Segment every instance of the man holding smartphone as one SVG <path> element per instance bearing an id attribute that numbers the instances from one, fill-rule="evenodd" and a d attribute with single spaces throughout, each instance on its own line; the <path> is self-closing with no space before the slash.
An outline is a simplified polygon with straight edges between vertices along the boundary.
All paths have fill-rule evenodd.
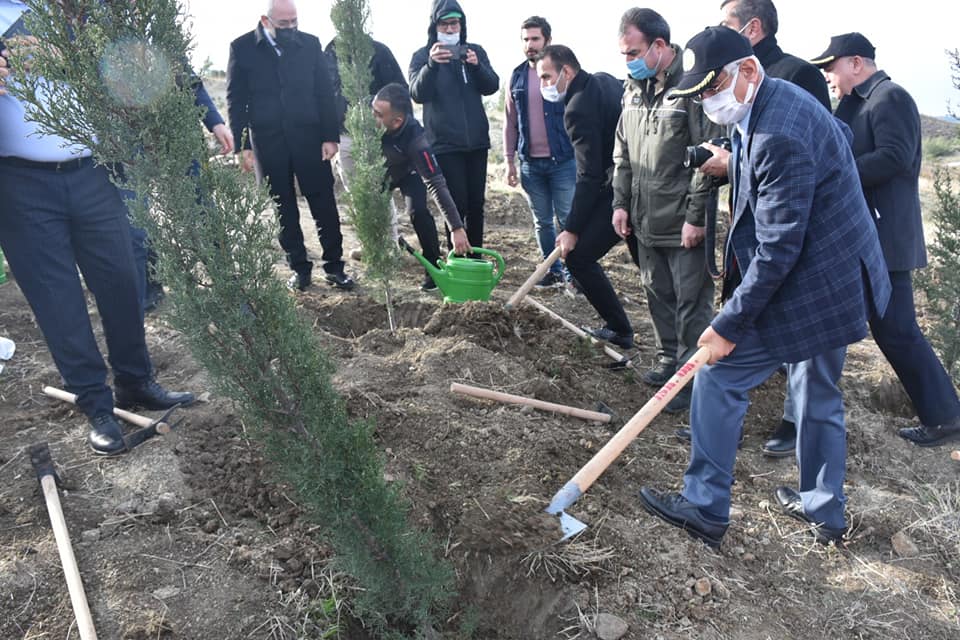
<path id="1" fill-rule="evenodd" d="M 467 42 L 466 18 L 460 4 L 454 0 L 435 0 L 428 35 L 428 44 L 413 55 L 409 69 L 410 91 L 413 100 L 424 105 L 423 117 L 427 140 L 434 151 L 457 207 L 462 217 L 471 246 L 480 248 L 483 243 L 484 210 L 488 152 L 490 147 L 489 125 L 482 100 L 483 96 L 495 94 L 499 89 L 499 78 L 492 68 L 486 53 L 479 45 Z"/>

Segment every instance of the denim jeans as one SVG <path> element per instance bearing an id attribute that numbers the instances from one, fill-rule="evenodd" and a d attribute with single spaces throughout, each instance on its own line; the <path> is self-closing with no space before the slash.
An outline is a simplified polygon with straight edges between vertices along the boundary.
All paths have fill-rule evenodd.
<path id="1" fill-rule="evenodd" d="M 555 216 L 562 231 L 574 197 L 576 178 L 576 162 L 573 158 L 559 163 L 549 158 L 532 158 L 521 162 L 520 170 L 522 187 L 526 193 L 533 217 L 534 226 L 542 256 L 546 258 L 554 249 L 556 240 Z M 551 268 L 552 273 L 562 274 L 562 265 L 557 260 Z"/>

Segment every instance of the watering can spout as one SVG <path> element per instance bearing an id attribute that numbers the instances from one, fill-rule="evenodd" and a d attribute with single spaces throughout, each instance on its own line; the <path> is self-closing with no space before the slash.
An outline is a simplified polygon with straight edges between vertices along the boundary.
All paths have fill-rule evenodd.
<path id="1" fill-rule="evenodd" d="M 403 237 L 399 237 L 398 242 L 399 246 L 405 250 L 418 260 L 422 264 L 436 284 L 442 291 L 444 282 L 448 279 L 448 274 L 442 269 L 433 264 L 420 253 L 407 243 Z"/>

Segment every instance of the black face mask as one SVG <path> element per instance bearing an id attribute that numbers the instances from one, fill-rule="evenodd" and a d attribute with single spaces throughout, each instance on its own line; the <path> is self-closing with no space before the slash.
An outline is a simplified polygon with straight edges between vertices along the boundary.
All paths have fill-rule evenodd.
<path id="1" fill-rule="evenodd" d="M 294 43 L 297 30 L 296 26 L 289 28 L 275 28 L 275 39 L 278 45 L 281 49 L 289 46 Z"/>

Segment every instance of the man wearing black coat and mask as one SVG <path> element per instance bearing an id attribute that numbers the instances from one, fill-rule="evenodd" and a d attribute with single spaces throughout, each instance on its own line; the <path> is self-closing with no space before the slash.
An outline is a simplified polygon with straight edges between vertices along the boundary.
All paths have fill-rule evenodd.
<path id="1" fill-rule="evenodd" d="M 305 290 L 310 284 L 313 265 L 308 259 L 300 223 L 294 182 L 295 178 L 314 218 L 323 252 L 322 258 L 326 282 L 342 289 L 351 289 L 355 282 L 344 273 L 339 215 L 333 189 L 333 178 L 330 161 L 338 151 L 339 127 L 328 61 L 317 37 L 297 31 L 297 11 L 293 0 L 272 0 L 256 29 L 231 42 L 227 74 L 227 103 L 236 152 L 241 153 L 244 171 L 256 170 L 258 180 L 268 179 L 271 193 L 277 202 L 281 227 L 280 243 L 294 272 L 288 284 L 293 289 Z"/>
<path id="2" fill-rule="evenodd" d="M 488 151 L 490 147 L 489 126 L 482 98 L 499 92 L 499 78 L 492 68 L 484 48 L 467 41 L 466 16 L 457 0 L 435 0 L 431 14 L 427 45 L 414 53 L 409 68 L 410 92 L 414 101 L 423 104 L 423 119 L 427 140 L 435 152 L 457 207 L 463 219 L 471 246 L 482 248 Z"/>
<path id="3" fill-rule="evenodd" d="M 599 261 L 620 240 L 611 223 L 614 193 L 612 188 L 613 152 L 617 127 L 622 107 L 623 83 L 604 73 L 590 74 L 582 69 L 573 51 L 563 45 L 550 45 L 544 49 L 537 64 L 544 101 L 565 101 L 564 126 L 574 148 L 577 170 L 575 193 L 564 231 L 557 236 L 556 245 L 560 247 L 570 273 L 579 284 L 588 300 L 605 322 L 604 326 L 585 330 L 596 338 L 608 341 L 624 349 L 634 347 L 632 327 L 616 294 Z M 631 245 L 631 251 L 636 261 L 635 250 Z"/>

